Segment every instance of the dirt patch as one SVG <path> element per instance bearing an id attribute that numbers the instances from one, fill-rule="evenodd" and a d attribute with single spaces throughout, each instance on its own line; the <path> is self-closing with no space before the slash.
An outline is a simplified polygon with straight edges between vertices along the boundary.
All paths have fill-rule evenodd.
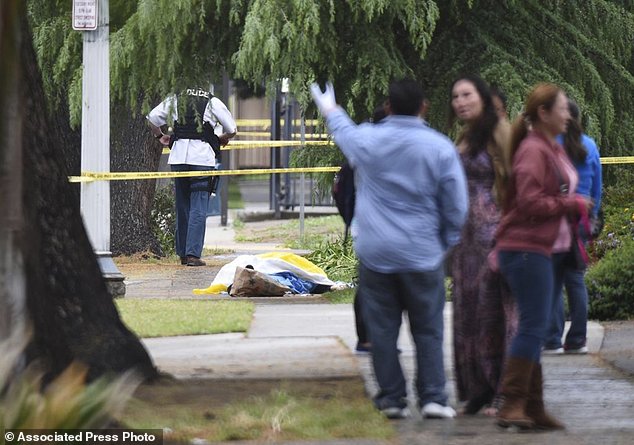
<path id="1" fill-rule="evenodd" d="M 257 380 L 247 379 L 219 380 L 208 379 L 174 380 L 162 380 L 157 383 L 141 385 L 136 392 L 134 397 L 160 409 L 161 405 L 173 404 L 198 407 L 202 410 L 211 407 L 220 408 L 226 405 L 242 401 L 246 401 L 254 397 L 264 397 L 277 390 L 284 391 L 299 396 L 321 399 L 329 399 L 335 397 L 342 400 L 350 400 L 365 397 L 363 382 L 360 378 L 323 379 L 298 380 L 264 379 Z"/>
<path id="2" fill-rule="evenodd" d="M 329 440 L 337 438 L 390 438 L 394 431 L 384 418 L 378 414 L 365 394 L 362 378 L 296 380 L 250 380 L 165 380 L 139 388 L 119 419 L 122 427 L 150 429 L 159 428 L 170 428 L 164 443 L 190 443 L 195 438 L 201 438 L 212 444 L 227 441 L 263 441 L 276 443 L 308 439 L 319 440 Z"/>

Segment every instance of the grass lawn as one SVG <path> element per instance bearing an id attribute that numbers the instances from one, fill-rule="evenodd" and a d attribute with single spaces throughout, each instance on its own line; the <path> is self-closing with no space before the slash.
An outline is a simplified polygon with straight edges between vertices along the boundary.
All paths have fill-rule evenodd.
<path id="1" fill-rule="evenodd" d="M 229 441 L 252 440 L 270 443 L 304 440 L 320 441 L 353 438 L 390 439 L 394 434 L 393 426 L 374 407 L 364 391 L 363 383 L 360 378 L 327 380 L 202 380 L 169 382 L 158 385 L 145 385 L 139 388 L 121 417 L 121 422 L 131 428 L 148 429 L 169 427 L 170 431 L 164 438 L 171 442 L 192 443 L 192 439 L 202 439 L 210 443 Z"/>
<path id="2" fill-rule="evenodd" d="M 244 204 L 239 187 L 238 179 L 234 178 L 230 178 L 228 181 L 228 209 L 244 209 Z"/>
<path id="3" fill-rule="evenodd" d="M 344 229 L 344 223 L 339 215 L 329 215 L 331 216 L 309 217 L 304 220 L 304 239 L 300 240 L 300 233 L 299 228 L 300 224 L 299 219 L 287 220 L 282 220 L 277 224 L 271 224 L 265 227 L 260 227 L 255 224 L 245 223 L 238 223 L 234 224 L 234 229 L 236 233 L 235 240 L 239 242 L 264 243 L 280 243 L 290 248 L 314 250 L 325 241 L 332 241 L 343 237 Z"/>
<path id="4" fill-rule="evenodd" d="M 252 302 L 239 301 L 177 300 L 129 298 L 115 300 L 118 309 L 124 323 L 139 337 L 155 337 L 189 335 L 211 334 L 235 332 L 246 332 L 250 325 L 255 306 Z"/>

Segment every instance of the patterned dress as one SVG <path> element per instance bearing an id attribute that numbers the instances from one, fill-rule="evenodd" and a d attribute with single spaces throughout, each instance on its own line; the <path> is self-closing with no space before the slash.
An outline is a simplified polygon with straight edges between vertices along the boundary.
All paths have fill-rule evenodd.
<path id="1" fill-rule="evenodd" d="M 454 357 L 458 397 L 461 401 L 474 399 L 485 393 L 497 393 L 506 349 L 517 329 L 517 315 L 512 297 L 501 275 L 490 270 L 487 261 L 487 257 L 494 244 L 494 233 L 500 219 L 500 213 L 493 196 L 494 171 L 490 155 L 485 150 L 474 156 L 465 152 L 461 156 L 467 179 L 470 203 L 468 218 L 462 232 L 461 241 L 452 254 L 453 304 Z"/>

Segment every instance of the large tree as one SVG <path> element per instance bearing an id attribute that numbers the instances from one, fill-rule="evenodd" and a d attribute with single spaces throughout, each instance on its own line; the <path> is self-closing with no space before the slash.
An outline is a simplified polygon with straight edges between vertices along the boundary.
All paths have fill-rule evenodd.
<path id="1" fill-rule="evenodd" d="M 112 372 L 116 373 L 133 368 L 145 378 L 155 377 L 157 372 L 149 356 L 137 337 L 123 325 L 106 287 L 80 215 L 78 198 L 67 179 L 69 172 L 64 161 L 68 154 L 61 131 L 48 116 L 46 99 L 26 15 L 26 9 L 22 0 L 4 0 L 0 7 L 0 43 L 3 59 L 0 69 L 0 102 L 7 118 L 0 121 L 0 196 L 2 210 L 0 221 L 0 300 L 3 308 L 0 326 L 0 338 L 4 339 L 15 332 L 30 333 L 30 340 L 25 357 L 28 362 L 36 360 L 51 374 L 57 374 L 75 360 L 88 366 L 90 378 Z"/>

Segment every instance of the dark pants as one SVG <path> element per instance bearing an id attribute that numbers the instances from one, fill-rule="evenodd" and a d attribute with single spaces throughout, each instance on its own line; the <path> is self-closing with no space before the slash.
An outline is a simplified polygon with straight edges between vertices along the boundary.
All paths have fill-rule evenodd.
<path id="1" fill-rule="evenodd" d="M 177 255 L 181 257 L 190 256 L 201 258 L 206 227 L 206 218 L 209 196 L 208 177 L 186 177 L 184 178 L 175 178 L 175 196 L 176 218 L 175 246 Z M 184 164 L 175 164 L 171 166 L 172 171 L 204 171 L 213 170 L 215 167 Z"/>
<path id="2" fill-rule="evenodd" d="M 554 283 L 552 316 L 548 334 L 545 344 L 547 348 L 554 349 L 562 347 L 562 339 L 565 321 L 565 314 L 563 300 L 563 286 L 566 290 L 571 324 L 565 340 L 566 347 L 578 348 L 586 345 L 588 302 L 588 295 L 584 280 L 585 271 L 576 269 L 568 265 L 566 261 L 567 253 L 553 254 Z"/>
<path id="3" fill-rule="evenodd" d="M 374 371 L 380 391 L 373 399 L 377 409 L 406 406 L 406 383 L 399 359 L 397 344 L 403 313 L 407 311 L 412 338 L 416 347 L 417 378 L 416 383 L 420 407 L 432 401 L 446 406 L 445 377 L 443 361 L 443 311 L 445 299 L 444 284 L 444 275 L 442 266 L 432 271 L 394 273 L 386 274 L 373 271 L 361 264 L 359 270 L 359 285 L 363 300 L 363 315 L 372 345 L 372 358 Z"/>
<path id="4" fill-rule="evenodd" d="M 364 344 L 369 342 L 365 325 L 363 318 L 363 313 L 362 308 L 363 304 L 362 300 L 363 298 L 359 289 L 358 286 L 354 297 L 353 308 L 354 306 L 355 324 L 358 342 L 360 344 Z"/>
<path id="5" fill-rule="evenodd" d="M 551 258 L 537 253 L 514 251 L 500 251 L 498 255 L 501 272 L 507 282 L 516 301 L 519 312 L 519 321 L 518 332 L 512 342 L 509 356 L 525 358 L 536 363 L 540 362 L 541 350 L 547 333 L 553 306 L 553 268 Z"/>

